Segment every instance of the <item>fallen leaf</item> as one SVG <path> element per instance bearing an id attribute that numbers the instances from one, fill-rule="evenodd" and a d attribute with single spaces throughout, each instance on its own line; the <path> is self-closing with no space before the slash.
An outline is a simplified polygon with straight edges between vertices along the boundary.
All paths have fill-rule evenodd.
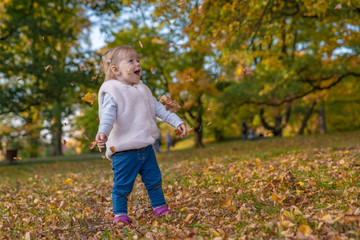
<path id="1" fill-rule="evenodd" d="M 305 236 L 311 234 L 312 230 L 308 225 L 301 225 L 297 228 L 297 232 L 298 231 L 305 235 Z"/>
<path id="2" fill-rule="evenodd" d="M 98 76 L 99 75 L 96 75 L 92 77 L 92 80 L 96 80 Z"/>
<path id="3" fill-rule="evenodd" d="M 154 67 L 152 66 L 150 66 L 150 71 L 153 72 L 154 71 Z"/>
<path id="4" fill-rule="evenodd" d="M 23 158 L 19 157 L 14 157 L 13 160 L 21 160 Z"/>
<path id="5" fill-rule="evenodd" d="M 68 179 L 64 180 L 64 183 L 69 184 L 73 184 L 74 180 L 70 178 L 66 178 Z"/>
<path id="6" fill-rule="evenodd" d="M 83 136 L 86 140 L 90 140 L 89 139 L 84 133 Z"/>
<path id="7" fill-rule="evenodd" d="M 211 125 L 212 122 L 209 122 L 208 124 L 207 122 L 207 126 Z"/>

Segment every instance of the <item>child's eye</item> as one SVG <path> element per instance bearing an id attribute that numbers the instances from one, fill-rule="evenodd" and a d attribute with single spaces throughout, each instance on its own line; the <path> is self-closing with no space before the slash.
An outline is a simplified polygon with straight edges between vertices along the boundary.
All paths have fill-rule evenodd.
<path id="1" fill-rule="evenodd" d="M 129 62 L 133 62 L 132 58 L 131 60 L 130 58 Z"/>

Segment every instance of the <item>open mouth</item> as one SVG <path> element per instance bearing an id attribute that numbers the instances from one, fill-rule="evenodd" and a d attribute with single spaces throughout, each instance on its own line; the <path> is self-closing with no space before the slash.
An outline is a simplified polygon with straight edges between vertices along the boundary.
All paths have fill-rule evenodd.
<path id="1" fill-rule="evenodd" d="M 137 70 L 133 72 L 135 73 L 135 74 L 139 76 L 140 76 L 141 72 L 141 70 Z"/>

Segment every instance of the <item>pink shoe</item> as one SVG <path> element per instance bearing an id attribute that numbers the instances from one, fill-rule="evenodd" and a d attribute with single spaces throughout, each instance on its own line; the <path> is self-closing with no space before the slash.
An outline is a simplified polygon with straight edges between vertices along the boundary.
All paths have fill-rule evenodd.
<path id="1" fill-rule="evenodd" d="M 173 212 L 169 210 L 167 206 L 164 206 L 154 209 L 154 214 L 156 217 L 165 215 L 166 213 L 171 214 L 173 214 Z"/>
<path id="2" fill-rule="evenodd" d="M 130 220 L 128 216 L 125 214 L 124 215 L 116 216 L 114 218 L 114 223 L 118 222 L 119 221 L 124 223 L 128 225 L 130 224 Z"/>

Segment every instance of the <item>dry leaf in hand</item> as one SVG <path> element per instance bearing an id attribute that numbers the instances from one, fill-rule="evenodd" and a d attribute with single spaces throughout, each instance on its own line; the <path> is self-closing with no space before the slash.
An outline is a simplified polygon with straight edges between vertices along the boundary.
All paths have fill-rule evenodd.
<path id="1" fill-rule="evenodd" d="M 175 129 L 175 133 L 177 137 L 181 137 L 182 133 L 183 132 L 177 129 Z"/>
<path id="2" fill-rule="evenodd" d="M 52 66 L 50 65 L 46 65 L 48 66 L 44 66 L 44 68 L 45 70 L 52 69 Z"/>
<path id="3" fill-rule="evenodd" d="M 249 67 L 245 67 L 242 73 L 244 76 L 255 76 L 255 74 L 253 73 Z"/>
<path id="4" fill-rule="evenodd" d="M 88 93 L 83 97 L 80 99 L 87 101 L 85 102 L 89 102 L 92 106 L 93 105 L 96 99 L 96 95 L 97 97 L 96 93 Z"/>
<path id="5" fill-rule="evenodd" d="M 340 2 L 339 5 L 338 3 L 334 9 L 342 9 L 342 4 Z"/>
<path id="6" fill-rule="evenodd" d="M 96 140 L 90 143 L 89 144 L 89 148 L 92 149 L 97 145 L 98 141 Z"/>
<path id="7" fill-rule="evenodd" d="M 163 103 L 165 103 L 165 108 L 167 111 L 174 112 L 178 111 L 181 107 L 175 100 L 171 98 L 166 96 L 167 95 L 162 95 L 159 101 Z"/>

